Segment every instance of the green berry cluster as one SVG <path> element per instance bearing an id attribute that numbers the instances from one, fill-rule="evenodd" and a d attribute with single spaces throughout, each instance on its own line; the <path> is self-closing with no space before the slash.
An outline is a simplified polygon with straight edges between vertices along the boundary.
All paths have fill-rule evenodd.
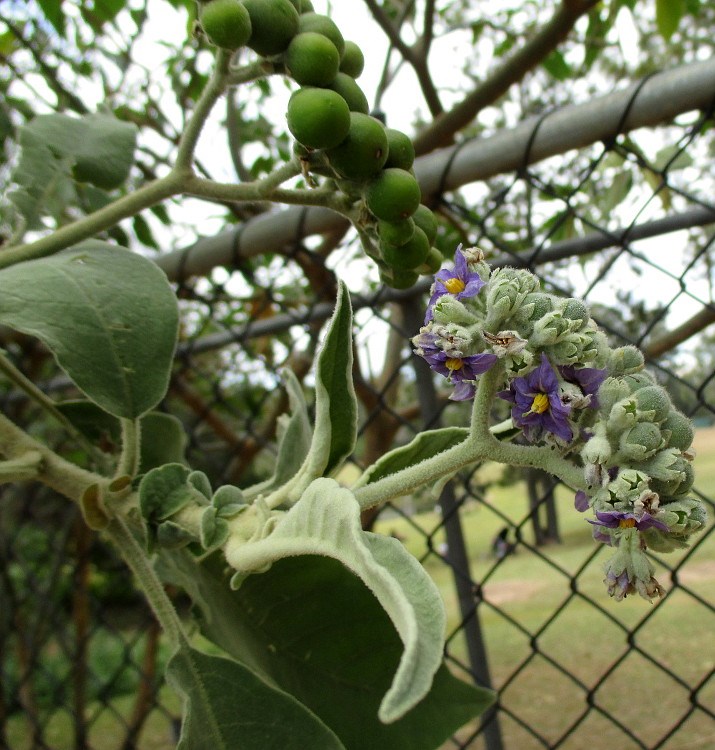
<path id="1" fill-rule="evenodd" d="M 290 98 L 287 113 L 288 128 L 296 140 L 294 152 L 305 172 L 327 177 L 335 181 L 336 188 L 361 206 L 361 224 L 369 241 L 366 248 L 378 265 L 383 282 L 397 288 L 407 288 L 415 282 L 420 273 L 434 274 L 442 264 L 442 254 L 433 246 L 437 232 L 437 222 L 431 210 L 421 203 L 421 191 L 412 169 L 415 154 L 411 139 L 401 131 L 387 127 L 377 118 L 370 116 L 367 98 L 356 81 L 364 67 L 364 55 L 355 43 L 346 40 L 334 22 L 327 16 L 315 13 L 310 0 L 210 0 L 200 5 L 199 18 L 207 38 L 217 46 L 231 50 L 245 45 L 279 65 L 300 87 Z"/>

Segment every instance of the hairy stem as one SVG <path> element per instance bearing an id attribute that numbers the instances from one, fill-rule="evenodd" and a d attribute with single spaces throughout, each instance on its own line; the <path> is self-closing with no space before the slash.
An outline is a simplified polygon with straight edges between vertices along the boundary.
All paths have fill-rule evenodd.
<path id="1" fill-rule="evenodd" d="M 170 600 L 145 551 L 121 517 L 115 517 L 104 531 L 115 545 L 124 560 L 133 572 L 157 619 L 168 638 L 173 648 L 187 644 L 188 640 L 175 608 Z"/>
<path id="2" fill-rule="evenodd" d="M 378 505 L 454 474 L 460 469 L 480 461 L 489 460 L 517 466 L 540 468 L 556 476 L 568 485 L 576 489 L 585 489 L 586 484 L 583 470 L 548 447 L 516 445 L 498 439 L 493 432 L 502 432 L 509 422 L 503 422 L 493 428 L 489 428 L 489 418 L 495 392 L 503 377 L 503 368 L 499 363 L 480 378 L 473 406 L 471 434 L 465 441 L 438 454 L 372 483 L 355 488 L 354 493 L 362 510 Z"/>
<path id="3" fill-rule="evenodd" d="M 102 476 L 79 467 L 62 458 L 49 448 L 30 436 L 0 413 L 0 452 L 8 460 L 19 459 L 33 452 L 39 453 L 40 459 L 34 478 L 50 487 L 71 500 L 78 502 L 88 487 L 105 481 Z"/>
<path id="4" fill-rule="evenodd" d="M 48 256 L 98 234 L 112 227 L 123 219 L 127 218 L 180 192 L 183 176 L 179 173 L 173 172 L 166 176 L 139 188 L 85 217 L 57 229 L 53 233 L 33 242 L 8 249 L 0 254 L 0 269 L 25 261 Z"/>
<path id="5" fill-rule="evenodd" d="M 139 419 L 133 419 L 121 418 L 122 451 L 115 476 L 120 477 L 128 475 L 134 477 L 139 471 L 140 454 L 141 427 Z"/>

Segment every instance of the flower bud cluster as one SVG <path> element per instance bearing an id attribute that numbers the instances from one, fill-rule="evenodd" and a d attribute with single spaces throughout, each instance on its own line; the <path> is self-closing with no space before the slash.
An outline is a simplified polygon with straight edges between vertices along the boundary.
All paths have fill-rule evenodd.
<path id="1" fill-rule="evenodd" d="M 454 268 L 437 272 L 423 327 L 413 340 L 416 352 L 454 385 L 453 400 L 473 399 L 479 377 L 496 365 L 502 368 L 505 389 L 496 394 L 511 404 L 511 418 L 526 442 L 554 447 L 583 471 L 585 490 L 578 491 L 575 504 L 578 510 L 594 509 L 594 538 L 618 549 L 607 567 L 605 580 L 610 594 L 619 600 L 634 591 L 649 599 L 662 593 L 645 550 L 669 551 L 687 545 L 688 536 L 704 527 L 705 511 L 701 501 L 688 495 L 693 484 L 692 453 L 693 428 L 689 420 L 674 407 L 667 393 L 644 369 L 643 355 L 633 346 L 612 349 L 581 300 L 560 298 L 541 291 L 538 279 L 526 269 L 502 268 L 491 271 L 479 250 L 457 248 Z"/>
<path id="2" fill-rule="evenodd" d="M 694 434 L 690 420 L 673 406 L 668 394 L 643 367 L 642 355 L 632 346 L 613 351 L 609 365 L 611 375 L 603 383 L 599 392 L 600 407 L 594 432 L 581 451 L 589 486 L 576 501 L 583 507 L 592 506 L 598 518 L 594 532 L 595 538 L 620 549 L 624 538 L 634 537 L 638 543 L 631 541 L 623 548 L 667 552 L 688 545 L 688 536 L 704 528 L 706 515 L 702 501 L 690 495 L 694 479 L 692 442 Z M 616 591 L 616 596 L 637 591 L 642 594 L 647 581 L 634 571 L 630 572 L 629 585 Z M 623 554 L 620 550 L 609 564 L 609 570 L 617 576 L 624 572 L 620 570 Z M 614 522 L 605 525 L 606 515 Z"/>

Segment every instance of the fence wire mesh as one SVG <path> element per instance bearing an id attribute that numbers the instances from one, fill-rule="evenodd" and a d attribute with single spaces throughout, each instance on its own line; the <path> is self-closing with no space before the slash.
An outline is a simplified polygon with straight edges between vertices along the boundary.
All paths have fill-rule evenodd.
<path id="1" fill-rule="evenodd" d="M 442 592 L 448 612 L 446 660 L 459 675 L 496 689 L 499 702 L 481 721 L 465 728 L 444 747 L 525 750 L 533 748 L 706 748 L 715 745 L 715 545 L 712 520 L 687 551 L 653 558 L 668 594 L 655 607 L 630 598 L 618 604 L 606 598 L 601 581 L 605 552 L 593 543 L 587 523 L 573 510 L 573 494 L 546 475 L 484 464 L 463 473 L 446 486 L 415 494 L 364 516 L 364 525 L 400 538 L 429 571 Z M 521 169 L 440 197 L 443 247 L 478 244 L 496 265 L 513 264 L 534 269 L 546 290 L 584 298 L 615 343 L 634 342 L 646 351 L 650 369 L 671 391 L 678 406 L 697 421 L 696 490 L 715 516 L 715 351 L 712 252 L 715 218 L 712 178 L 693 166 L 713 162 L 712 112 L 685 115 L 664 126 L 626 134 L 531 165 L 527 148 Z M 338 479 L 349 484 L 361 468 L 426 427 L 467 422 L 466 406 L 450 402 L 443 387 L 410 351 L 409 340 L 418 330 L 423 312 L 425 285 L 401 293 L 382 291 L 354 241 L 341 233 L 303 242 L 300 231 L 292 249 L 267 261 L 236 259 L 236 265 L 178 285 L 183 313 L 179 355 L 164 408 L 181 419 L 189 437 L 187 461 L 220 483 L 252 484 L 270 474 L 278 417 L 288 405 L 280 386 L 280 369 L 290 367 L 309 390 L 311 361 L 334 298 L 336 273 L 350 284 L 355 304 L 356 389 L 361 407 L 359 448 Z M 179 701 L 161 684 L 165 653 L 157 627 L 114 553 L 85 528 L 77 512 L 43 489 L 21 486 L 3 490 L 0 533 L 0 745 L 10 748 L 172 748 L 175 743 Z M 67 389 L 46 353 L 21 335 L 4 345 L 23 372 L 53 389 Z M 57 440 L 51 424 L 8 388 L 3 393 L 3 411 L 44 439 Z"/>

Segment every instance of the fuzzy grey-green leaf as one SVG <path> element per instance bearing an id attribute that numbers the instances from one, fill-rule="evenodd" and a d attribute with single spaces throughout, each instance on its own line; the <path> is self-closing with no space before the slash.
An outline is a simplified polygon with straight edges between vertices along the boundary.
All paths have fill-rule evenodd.
<path id="1" fill-rule="evenodd" d="M 54 355 L 59 365 L 88 397 L 106 411 L 116 416 L 132 419 L 140 416 L 156 405 L 166 394 L 178 328 L 178 310 L 175 296 L 165 276 L 151 261 L 121 248 L 97 241 L 90 241 L 52 256 L 20 263 L 0 271 L 0 322 L 42 340 Z"/>
<path id="2" fill-rule="evenodd" d="M 330 322 L 317 362 L 316 373 L 316 401 L 315 430 L 310 451 L 311 464 L 316 476 L 327 475 L 340 465 L 351 453 L 355 445 L 357 430 L 357 403 L 352 380 L 353 353 L 352 348 L 352 314 L 349 293 L 344 283 L 340 282 L 335 310 Z"/>

